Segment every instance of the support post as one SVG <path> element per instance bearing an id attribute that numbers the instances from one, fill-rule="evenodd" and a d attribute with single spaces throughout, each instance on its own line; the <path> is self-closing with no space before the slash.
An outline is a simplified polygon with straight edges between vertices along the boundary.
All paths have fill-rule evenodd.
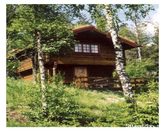
<path id="1" fill-rule="evenodd" d="M 53 76 L 55 76 L 56 75 L 57 63 L 58 62 L 54 61 L 53 66 Z"/>

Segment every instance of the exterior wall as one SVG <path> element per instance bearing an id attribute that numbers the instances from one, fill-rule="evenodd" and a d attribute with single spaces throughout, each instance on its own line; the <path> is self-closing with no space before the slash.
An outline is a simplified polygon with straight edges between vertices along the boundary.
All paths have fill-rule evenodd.
<path id="1" fill-rule="evenodd" d="M 79 84 L 83 81 L 88 81 L 88 78 L 91 77 L 112 77 L 112 73 L 113 73 L 115 67 L 110 65 L 66 65 L 62 64 L 57 66 L 56 73 L 59 73 L 63 75 L 64 77 L 64 83 L 70 83 L 74 82 Z M 22 79 L 31 81 L 33 79 L 32 70 L 33 69 L 29 69 L 27 70 L 26 70 L 19 72 L 19 74 Z M 53 77 L 53 66 L 51 65 L 45 65 L 46 73 L 48 78 Z M 83 83 L 83 87 L 88 87 L 88 83 Z M 77 77 L 75 76 L 78 75 Z M 79 73 L 76 73 L 77 72 Z M 82 87 L 82 84 L 81 85 Z"/>
<path id="2" fill-rule="evenodd" d="M 114 66 L 115 64 L 115 55 L 113 47 L 112 48 L 111 44 L 107 43 L 99 42 L 101 43 L 95 42 L 89 41 L 91 42 L 85 42 L 88 44 L 97 44 L 99 49 L 99 52 L 97 53 L 87 53 L 73 52 L 70 54 L 66 56 L 56 57 L 52 56 L 48 58 L 47 57 L 47 62 L 52 63 L 55 61 L 57 61 L 58 64 L 76 65 L 110 65 Z"/>
<path id="3" fill-rule="evenodd" d="M 88 76 L 91 77 L 112 77 L 112 74 L 114 70 L 114 66 L 107 66 L 97 65 L 95 66 L 89 66 L 87 67 L 88 71 Z"/>
<path id="4" fill-rule="evenodd" d="M 22 62 L 19 63 L 19 67 L 17 71 L 20 72 L 26 71 L 27 70 L 32 69 L 32 62 L 31 58 L 26 58 L 20 61 Z"/>
<path id="5" fill-rule="evenodd" d="M 111 76 L 114 69 L 115 62 L 115 58 L 113 48 L 109 44 L 105 43 L 97 43 L 99 46 L 99 53 L 73 53 L 67 56 L 59 57 L 60 58 L 54 57 L 52 57 L 44 61 L 46 62 L 45 67 L 47 76 L 49 77 L 53 76 L 53 62 L 56 61 L 57 61 L 58 64 L 56 72 L 63 74 L 65 78 L 65 82 L 68 83 L 72 81 L 74 81 L 75 75 L 75 67 L 82 67 L 86 68 L 87 72 L 87 76 L 85 77 L 98 77 L 96 76 L 105 77 L 109 77 Z M 28 80 L 32 80 L 32 60 L 29 58 L 25 59 L 23 59 L 20 63 L 20 65 L 18 69 L 19 75 L 20 73 L 21 78 Z"/>
<path id="6" fill-rule="evenodd" d="M 112 77 L 112 74 L 114 70 L 114 66 L 110 66 L 94 65 L 58 65 L 57 70 L 57 72 L 63 74 L 65 80 L 63 80 L 67 83 L 70 83 L 74 81 L 76 78 L 76 75 L 78 75 L 77 77 L 85 77 L 83 78 L 88 77 Z M 77 72 L 79 68 L 80 69 L 79 74 L 76 73 L 76 70 Z M 86 69 L 86 71 L 83 70 Z"/>
<path id="7" fill-rule="evenodd" d="M 53 64 L 55 60 L 58 64 L 56 71 L 59 72 L 64 75 L 66 84 L 67 83 L 73 81 L 74 81 L 76 75 L 75 74 L 77 71 L 77 75 L 88 77 L 98 77 L 96 76 L 104 77 L 108 77 L 112 76 L 112 73 L 114 69 L 115 63 L 115 55 L 113 46 L 112 41 L 107 40 L 105 37 L 97 33 L 91 32 L 87 32 L 74 37 L 79 41 L 76 42 L 83 44 L 90 44 L 88 45 L 94 44 L 98 45 L 98 53 L 92 53 L 74 52 L 74 51 L 66 56 L 54 57 L 56 56 L 45 56 L 45 66 L 47 77 L 53 76 Z M 21 60 L 19 69 L 18 67 L 18 72 L 23 79 L 32 80 L 32 60 L 28 58 Z M 83 72 L 85 73 L 83 75 L 82 71 Z"/>
<path id="8" fill-rule="evenodd" d="M 97 34 L 90 34 L 86 35 L 88 33 L 83 34 L 78 36 L 81 36 L 76 39 L 78 39 L 80 43 L 93 44 L 97 44 L 98 46 L 98 48 L 99 52 L 95 54 L 96 53 L 75 53 L 74 52 L 73 57 L 75 57 L 79 60 L 81 61 L 82 59 L 82 62 L 85 58 L 87 63 L 87 64 L 96 65 L 115 65 L 115 54 L 113 46 L 112 41 L 109 41 L 103 37 Z M 82 64 L 86 64 L 84 63 L 86 62 L 82 63 Z"/>
<path id="9" fill-rule="evenodd" d="M 72 52 L 66 56 L 59 56 L 61 57 L 46 55 L 44 57 L 45 68 L 47 79 L 48 79 L 54 75 L 54 74 L 59 73 L 63 74 L 63 75 L 65 79 L 65 83 L 69 83 L 73 82 L 78 83 L 81 85 L 81 80 L 82 82 L 84 87 L 88 87 L 89 79 L 89 77 L 112 77 L 112 72 L 114 71 L 115 67 L 115 54 L 114 49 L 111 38 L 109 34 L 103 33 L 96 29 L 95 27 L 91 26 L 86 26 L 88 27 L 81 28 L 74 30 L 73 31 L 76 41 L 77 39 L 77 44 L 81 44 L 84 48 L 85 50 L 85 46 L 82 45 L 84 44 L 88 44 L 90 48 L 90 51 L 79 52 Z M 33 79 L 32 70 L 32 60 L 29 58 L 25 58 L 25 55 L 21 60 L 20 65 L 17 71 L 18 71 L 19 76 L 23 79 L 27 80 L 31 80 Z M 136 43 L 123 38 L 119 37 L 124 50 L 133 48 L 137 47 Z M 98 45 L 98 53 L 92 51 L 92 45 Z M 21 56 L 21 51 L 20 53 L 16 54 L 17 56 Z M 57 63 L 57 67 L 53 65 L 55 64 L 53 63 Z M 30 52 L 30 48 L 28 52 L 26 49 L 26 53 Z M 87 45 L 86 48 L 87 50 Z M 125 53 L 124 56 L 125 58 Z"/>
<path id="10" fill-rule="evenodd" d="M 74 70 L 74 66 L 72 65 L 57 65 L 56 74 L 58 73 L 64 76 L 64 82 L 67 83 L 71 83 L 69 82 L 73 81 L 73 77 L 74 73 L 73 74 Z M 52 65 L 50 66 L 46 65 L 46 73 L 48 77 L 53 77 L 53 66 Z"/>
<path id="11" fill-rule="evenodd" d="M 33 81 L 32 69 L 28 69 L 30 70 L 26 70 L 19 73 L 19 75 L 22 79 L 31 81 L 32 79 Z"/>
<path id="12" fill-rule="evenodd" d="M 19 66 L 17 70 L 18 75 L 21 79 L 28 80 L 32 80 L 33 79 L 32 70 L 32 62 L 31 58 L 24 58 L 20 60 Z"/>

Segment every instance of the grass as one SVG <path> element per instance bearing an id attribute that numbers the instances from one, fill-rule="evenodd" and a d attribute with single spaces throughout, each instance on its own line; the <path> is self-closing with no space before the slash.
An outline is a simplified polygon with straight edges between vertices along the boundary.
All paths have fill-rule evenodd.
<path id="1" fill-rule="evenodd" d="M 110 106 L 115 103 L 117 104 L 124 103 L 125 101 L 123 97 L 123 96 L 116 94 L 110 91 L 102 91 L 102 92 L 95 90 L 88 90 L 73 88 L 67 88 L 65 89 L 69 92 L 78 92 L 77 95 L 73 96 L 74 100 L 75 98 L 81 106 L 81 112 L 88 113 L 86 114 L 94 115 L 98 117 L 100 117 L 104 116 L 105 112 L 109 106 L 110 108 Z"/>
<path id="2" fill-rule="evenodd" d="M 158 100 L 158 95 L 154 92 L 145 93 L 142 95 L 138 95 L 137 100 L 137 104 L 141 112 L 139 113 L 134 111 L 130 106 L 125 100 L 121 92 L 103 91 L 91 90 L 75 88 L 74 86 L 69 86 L 57 83 L 51 85 L 50 89 L 55 89 L 50 92 L 55 96 L 48 99 L 55 103 L 49 107 L 53 108 L 49 110 L 53 112 L 58 116 L 58 119 L 51 116 L 51 120 L 49 119 L 41 119 L 38 112 L 37 108 L 32 109 L 31 107 L 37 107 L 40 100 L 40 89 L 38 85 L 32 83 L 19 80 L 9 79 L 7 81 L 7 127 L 36 127 L 41 126 L 43 127 L 48 126 L 63 127 L 74 126 L 101 127 L 99 126 L 106 127 L 122 127 L 130 125 L 145 125 L 146 123 L 151 125 L 153 124 L 158 125 L 158 116 L 157 105 L 153 103 Z M 33 112 L 32 116 L 36 116 L 34 121 L 29 115 L 28 112 Z M 154 117 L 148 117 L 154 113 Z M 57 96 L 59 98 L 53 98 Z M 153 108 L 147 108 L 151 106 Z M 57 112 L 61 112 L 58 115 Z M 59 101 L 59 104 L 56 103 Z"/>
<path id="3" fill-rule="evenodd" d="M 109 105 L 109 104 L 117 102 L 122 101 L 124 100 L 122 96 L 117 95 L 110 91 L 106 92 L 108 91 L 99 92 L 101 91 L 93 90 L 86 90 L 82 89 L 70 88 L 65 89 L 69 92 L 79 92 L 78 94 L 80 95 L 75 95 L 74 97 L 78 102 L 79 100 L 79 103 L 85 106 L 95 106 L 93 105 L 98 106 L 96 105 L 102 106 Z"/>

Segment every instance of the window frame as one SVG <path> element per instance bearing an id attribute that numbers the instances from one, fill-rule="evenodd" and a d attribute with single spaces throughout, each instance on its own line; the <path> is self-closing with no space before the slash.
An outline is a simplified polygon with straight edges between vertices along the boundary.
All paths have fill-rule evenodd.
<path id="1" fill-rule="evenodd" d="M 82 44 L 80 43 L 76 44 L 75 44 L 74 48 L 74 52 L 77 53 L 83 53 L 83 51 Z M 77 46 L 76 47 L 76 45 L 77 45 Z M 76 48 L 77 48 L 77 49 L 76 50 Z"/>
<path id="2" fill-rule="evenodd" d="M 82 44 L 82 53 L 91 53 L 91 48 L 90 44 Z"/>
<path id="3" fill-rule="evenodd" d="M 99 47 L 99 44 L 95 43 L 92 44 L 92 43 L 78 43 L 78 44 L 75 44 L 75 47 L 74 47 L 74 53 L 91 54 L 91 55 L 97 55 L 97 54 L 100 54 L 100 47 Z M 92 45 L 97 47 L 95 49 L 94 52 L 92 51 Z M 76 52 L 76 45 L 79 45 L 77 48 L 78 48 Z M 84 48 L 85 50 L 89 50 L 89 52 L 88 51 L 84 51 Z M 81 51 L 80 51 L 80 48 L 81 48 Z M 87 47 L 88 45 L 89 47 Z M 95 52 L 97 50 L 97 52 Z M 88 49 L 88 48 L 90 48 Z M 81 46 L 80 45 L 81 45 Z M 85 47 L 86 46 L 86 47 Z"/>
<path id="4" fill-rule="evenodd" d="M 99 53 L 99 48 L 97 44 L 92 44 L 90 45 L 91 53 L 94 54 L 95 54 Z M 93 46 L 93 47 L 92 48 L 92 46 Z"/>

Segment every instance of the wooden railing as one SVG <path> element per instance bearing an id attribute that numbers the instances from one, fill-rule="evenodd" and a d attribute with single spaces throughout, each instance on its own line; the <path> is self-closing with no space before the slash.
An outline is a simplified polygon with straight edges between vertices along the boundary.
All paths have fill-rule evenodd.
<path id="1" fill-rule="evenodd" d="M 113 89 L 119 89 L 123 88 L 121 86 L 120 80 L 118 79 L 116 79 L 108 77 L 78 77 L 80 78 L 75 78 L 75 84 L 78 84 L 76 85 L 84 87 L 97 88 L 104 88 L 106 87 L 110 89 L 112 88 Z M 133 88 L 136 88 L 145 86 L 149 80 L 149 78 L 130 78 L 130 81 Z"/>

